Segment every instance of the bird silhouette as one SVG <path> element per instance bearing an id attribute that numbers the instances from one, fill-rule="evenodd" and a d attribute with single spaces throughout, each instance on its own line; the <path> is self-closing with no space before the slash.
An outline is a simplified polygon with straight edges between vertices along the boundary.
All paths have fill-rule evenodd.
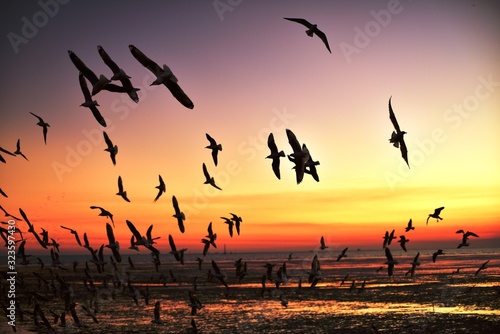
<path id="1" fill-rule="evenodd" d="M 456 232 L 457 234 L 461 233 L 463 234 L 461 243 L 459 244 L 457 248 L 460 248 L 465 246 L 469 246 L 468 238 L 471 236 L 479 238 L 479 237 L 476 233 L 472 232 L 469 231 L 465 232 L 461 229 Z"/>
<path id="2" fill-rule="evenodd" d="M 324 238 L 325 237 L 321 236 L 320 243 L 320 249 L 323 250 L 327 248 L 329 247 L 325 244 Z"/>
<path id="3" fill-rule="evenodd" d="M 97 108 L 99 105 L 97 101 L 92 99 L 92 97 L 88 88 L 86 80 L 83 74 L 79 72 L 79 84 L 85 100 L 80 106 L 88 108 L 92 113 L 94 117 L 101 126 L 106 127 L 107 125 L 105 120 L 100 112 Z"/>
<path id="4" fill-rule="evenodd" d="M 385 254 L 387 259 L 388 260 L 384 263 L 388 265 L 388 276 L 393 276 L 394 266 L 399 263 L 395 260 L 394 259 L 390 250 L 390 249 L 386 247 L 385 250 Z"/>
<path id="5" fill-rule="evenodd" d="M 268 137 L 267 144 L 271 152 L 269 153 L 271 154 L 266 157 L 266 159 L 272 159 L 272 168 L 274 173 L 279 180 L 280 178 L 280 159 L 281 157 L 285 157 L 285 154 L 283 150 L 279 151 L 274 140 L 274 136 L 271 132 Z"/>
<path id="6" fill-rule="evenodd" d="M 115 194 L 122 197 L 125 201 L 130 202 L 130 201 L 127 196 L 127 192 L 125 191 L 124 190 L 121 176 L 119 176 L 118 179 L 118 192 Z"/>
<path id="7" fill-rule="evenodd" d="M 339 254 L 336 261 L 338 262 L 339 261 L 344 257 L 347 257 L 347 254 L 346 253 L 348 249 L 348 247 L 347 247 L 343 249 L 341 253 L 342 254 Z"/>
<path id="8" fill-rule="evenodd" d="M 205 147 L 206 148 L 211 150 L 211 154 L 215 165 L 216 167 L 218 163 L 218 152 L 221 151 L 222 151 L 222 145 L 217 143 L 208 133 L 206 133 L 206 137 L 209 141 L 210 143 L 211 144 Z"/>
<path id="9" fill-rule="evenodd" d="M 50 127 L 50 125 L 44 121 L 41 117 L 31 112 L 30 113 L 38 119 L 38 121 L 37 125 L 39 125 L 43 130 L 44 143 L 46 144 L 47 137 L 48 127 Z"/>
<path id="10" fill-rule="evenodd" d="M 154 200 L 155 203 L 158 199 L 159 199 L 162 194 L 166 192 L 166 186 L 160 174 L 159 177 L 159 185 L 154 188 L 158 189 L 158 193 Z"/>
<path id="11" fill-rule="evenodd" d="M 17 155 L 21 155 L 22 157 L 28 161 L 29 161 L 26 156 L 22 153 L 20 145 L 20 139 L 18 139 L 17 142 L 16 146 L 16 150 L 13 153 Z"/>
<path id="12" fill-rule="evenodd" d="M 116 166 L 116 156 L 118 152 L 118 146 L 113 144 L 109 137 L 105 131 L 103 131 L 103 136 L 107 147 L 103 150 L 109 152 L 111 160 L 114 166 L 115 164 Z"/>
<path id="13" fill-rule="evenodd" d="M 442 249 L 438 249 L 437 251 L 433 253 L 432 258 L 433 263 L 435 263 L 437 259 L 437 258 L 439 255 L 443 255 L 445 254 Z"/>
<path id="14" fill-rule="evenodd" d="M 406 243 L 410 241 L 411 240 L 407 239 L 404 235 L 401 235 L 399 240 L 397 241 L 399 242 L 402 249 L 406 252 L 407 252 L 406 246 Z"/>
<path id="15" fill-rule="evenodd" d="M 285 17 L 284 19 L 304 25 L 307 28 L 306 33 L 309 37 L 313 37 L 314 34 L 320 38 L 326 46 L 327 50 L 331 53 L 331 50 L 326 36 L 325 33 L 318 29 L 316 24 L 312 24 L 306 20 L 302 18 L 287 18 Z"/>
<path id="16" fill-rule="evenodd" d="M 408 153 L 406 145 L 404 140 L 404 136 L 406 133 L 405 131 L 401 131 L 391 105 L 391 102 L 392 96 L 389 100 L 389 116 L 392 123 L 395 129 L 396 130 L 392 132 L 389 142 L 393 144 L 394 147 L 399 148 L 400 148 L 401 154 L 407 165 L 410 167 L 408 161 Z"/>
<path id="17" fill-rule="evenodd" d="M 109 218 L 112 222 L 114 228 L 114 225 L 113 214 L 101 207 L 97 206 L 90 206 L 91 209 L 99 209 L 100 211 L 101 212 L 97 215 L 100 216 L 101 216 Z"/>
<path id="18" fill-rule="evenodd" d="M 413 227 L 412 223 L 412 219 L 410 219 L 408 223 L 406 228 L 405 229 L 406 232 L 410 232 L 408 231 L 413 230 L 416 228 L 414 227 Z"/>
<path id="19" fill-rule="evenodd" d="M 443 207 L 439 207 L 441 208 L 436 208 L 433 213 L 428 215 L 426 222 L 426 225 L 428 225 L 428 222 L 430 218 L 435 218 L 438 220 L 436 221 L 443 220 L 440 216 L 441 211 L 445 208 Z"/>
<path id="20" fill-rule="evenodd" d="M 178 226 L 181 233 L 184 233 L 185 231 L 184 223 L 185 217 L 185 215 L 182 211 L 181 213 L 178 202 L 175 196 L 172 196 L 172 201 L 175 213 L 174 212 L 173 218 L 174 216 L 177 220 Z"/>
<path id="21" fill-rule="evenodd" d="M 211 177 L 209 173 L 205 164 L 206 163 L 203 163 L 202 168 L 203 168 L 203 172 L 206 180 L 205 180 L 204 184 L 209 184 L 215 188 L 221 190 L 222 190 L 221 188 L 217 186 L 213 177 Z"/>

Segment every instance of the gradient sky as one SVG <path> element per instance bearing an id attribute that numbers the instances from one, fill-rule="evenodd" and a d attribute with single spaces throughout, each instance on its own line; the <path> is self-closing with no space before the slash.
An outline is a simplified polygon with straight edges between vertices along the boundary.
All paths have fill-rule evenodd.
<path id="1" fill-rule="evenodd" d="M 125 246 L 131 236 L 124 220 L 131 220 L 143 234 L 152 223 L 162 251 L 168 248 L 167 235 L 172 233 L 178 245 L 200 253 L 208 222 L 213 222 L 219 245 L 227 244 L 228 250 L 315 249 L 322 234 L 332 248 L 350 247 L 377 248 L 386 229 L 400 235 L 411 217 L 417 229 L 407 234 L 410 250 L 438 240 L 460 243 L 456 229 L 472 230 L 484 239 L 500 238 L 500 62 L 500 9 L 497 1 L 314 1 L 202 1 L 128 2 L 75 1 L 53 7 L 55 0 L 12 3 L 0 13 L 2 88 L 0 102 L 0 147 L 14 151 L 17 138 L 30 162 L 2 154 L 8 163 L 0 165 L 0 186 L 10 197 L 0 197 L 0 205 L 16 216 L 22 207 L 38 231 L 43 227 L 67 250 L 75 246 L 74 238 L 58 225 L 74 228 L 82 235 L 86 231 L 94 248 L 105 241 L 105 221 L 90 205 L 99 205 L 114 213 L 117 237 Z M 101 45 L 140 89 L 138 105 L 124 95 L 104 91 L 95 96 L 109 127 L 102 128 L 87 109 L 79 106 L 84 100 L 78 82 L 78 72 L 66 53 L 72 49 L 95 73 L 111 74 L 97 53 L 97 45 Z M 298 186 L 290 163 L 282 158 L 280 181 L 272 173 L 266 139 L 272 131 L 279 149 L 291 154 L 285 131 L 288 127 L 306 144 L 318 165 L 319 184 L 307 175 Z M 127 45 L 132 44 L 161 65 L 168 64 L 195 105 L 192 111 L 181 106 L 164 86 L 149 87 L 155 77 L 132 57 Z M 401 128 L 405 130 L 411 168 L 407 168 L 398 151 L 387 142 L 393 129 L 389 120 L 387 104 L 390 97 Z M 303 27 L 282 17 L 302 17 L 318 25 L 328 36 L 332 55 L 317 37 L 308 38 Z M 242 235 L 230 239 L 221 218 L 233 212 L 243 217 Z M 171 195 L 175 195 L 187 217 L 185 234 L 181 234 L 172 215 Z M 104 129 L 119 148 L 116 167 L 111 163 L 101 136 Z M 223 147 L 217 167 L 213 166 L 205 133 L 211 134 Z M 202 162 L 224 190 L 220 192 L 203 183 Z M 32 111 L 50 124 L 46 147 Z M 116 196 L 118 174 L 122 176 L 131 204 Z M 425 224 L 428 213 L 444 205 L 443 221 Z M 159 173 L 167 184 L 167 192 L 154 204 Z M 43 3 L 51 3 L 51 15 L 44 14 Z M 28 249 L 38 249 L 31 235 Z M 39 25 L 34 32 L 27 27 L 34 22 Z"/>

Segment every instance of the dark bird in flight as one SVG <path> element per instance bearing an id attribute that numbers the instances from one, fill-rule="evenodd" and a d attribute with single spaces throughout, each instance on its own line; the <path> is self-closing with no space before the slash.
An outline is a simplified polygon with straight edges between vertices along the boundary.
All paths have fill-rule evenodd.
<path id="1" fill-rule="evenodd" d="M 215 188 L 221 190 L 222 190 L 221 188 L 217 186 L 215 182 L 213 177 L 210 176 L 206 167 L 205 163 L 203 163 L 202 168 L 203 168 L 203 172 L 206 180 L 205 180 L 204 184 L 209 184 Z"/>
<path id="2" fill-rule="evenodd" d="M 118 179 L 118 192 L 115 194 L 122 197 L 125 201 L 130 202 L 130 201 L 127 196 L 127 192 L 125 191 L 124 190 L 121 176 L 119 176 Z"/>
<path id="3" fill-rule="evenodd" d="M 159 254 L 159 251 L 149 243 L 148 239 L 139 233 L 139 232 L 132 222 L 126 219 L 126 223 L 135 238 L 135 240 L 134 245 L 138 246 L 141 245 L 145 247 L 150 250 L 153 254 Z"/>
<path id="4" fill-rule="evenodd" d="M 206 134 L 206 138 L 209 140 L 210 144 L 210 145 L 204 148 L 211 149 L 212 153 L 211 151 L 212 156 L 215 166 L 217 166 L 218 162 L 218 151 L 222 151 L 222 145 L 217 143 L 207 132 Z"/>
<path id="5" fill-rule="evenodd" d="M 163 68 L 149 58 L 133 45 L 129 45 L 129 49 L 136 60 L 153 73 L 156 77 L 156 80 L 150 85 L 157 85 L 164 84 L 172 94 L 181 104 L 187 108 L 192 109 L 194 108 L 194 105 L 190 98 L 188 97 L 178 84 L 178 80 L 171 70 L 167 65 L 163 65 Z"/>
<path id="6" fill-rule="evenodd" d="M 268 137 L 268 139 L 267 144 L 271 152 L 266 158 L 267 159 L 272 159 L 272 168 L 274 173 L 279 180 L 280 178 L 280 158 L 285 156 L 284 150 L 278 151 L 277 145 L 275 144 L 274 137 L 272 133 L 270 133 Z"/>
<path id="7" fill-rule="evenodd" d="M 488 260 L 482 264 L 475 273 L 474 277 L 475 276 L 476 277 L 482 270 L 487 269 L 487 264 L 488 264 L 490 260 Z"/>
<path id="8" fill-rule="evenodd" d="M 20 139 L 18 139 L 16 146 L 16 151 L 14 151 L 14 154 L 19 155 L 20 155 L 28 161 L 27 157 L 21 152 L 20 143 Z"/>
<path id="9" fill-rule="evenodd" d="M 296 181 L 298 185 L 302 181 L 305 171 L 306 162 L 309 160 L 309 152 L 305 144 L 301 146 L 294 133 L 290 130 L 286 128 L 286 132 L 289 143 L 293 150 L 293 153 L 289 155 L 289 159 L 296 165 L 294 167 L 296 175 Z"/>
<path id="10" fill-rule="evenodd" d="M 109 243 L 104 246 L 110 249 L 111 249 L 113 255 L 116 260 L 116 262 L 121 263 L 122 259 L 120 252 L 119 253 L 120 247 L 119 242 L 116 240 L 114 235 L 112 226 L 108 223 L 106 223 L 106 228 L 108 241 Z"/>
<path id="11" fill-rule="evenodd" d="M 479 236 L 473 232 L 468 231 L 466 232 L 465 232 L 461 229 L 456 232 L 457 234 L 461 233 L 463 234 L 461 243 L 459 244 L 457 248 L 460 248 L 464 246 L 469 246 L 468 239 L 471 236 L 479 238 Z"/>
<path id="12" fill-rule="evenodd" d="M 317 171 L 316 166 L 320 164 L 319 161 L 314 161 L 309 151 L 309 158 L 307 162 L 305 163 L 305 167 L 304 172 L 311 175 L 315 181 L 319 182 L 319 177 Z"/>
<path id="13" fill-rule="evenodd" d="M 224 217 L 219 217 L 222 219 L 224 219 L 224 223 L 229 225 L 228 226 L 229 234 L 232 239 L 233 236 L 233 231 L 234 221 L 228 218 Z"/>
<path id="14" fill-rule="evenodd" d="M 154 200 L 155 203 L 158 199 L 159 199 L 162 194 L 166 192 L 166 186 L 160 174 L 159 177 L 159 185 L 154 188 L 158 189 L 158 193 Z"/>
<path id="15" fill-rule="evenodd" d="M 170 253 L 174 255 L 175 259 L 182 264 L 184 264 L 184 253 L 187 249 L 185 248 L 178 250 L 177 249 L 173 238 L 171 234 L 169 234 L 169 242 L 171 249 Z"/>
<path id="16" fill-rule="evenodd" d="M 109 152 L 111 160 L 114 166 L 115 164 L 116 166 L 116 156 L 118 152 L 118 148 L 117 145 L 113 145 L 113 143 L 105 131 L 103 131 L 103 136 L 107 147 L 103 150 Z"/>
<path id="17" fill-rule="evenodd" d="M 383 239 L 384 239 L 383 244 L 383 248 L 385 248 L 389 245 L 391 244 L 392 240 L 396 239 L 395 235 L 394 237 L 395 230 L 393 229 L 390 234 L 388 233 L 390 232 L 386 231 L 384 236 Z"/>
<path id="18" fill-rule="evenodd" d="M 90 206 L 91 209 L 99 209 L 101 211 L 98 216 L 103 216 L 109 218 L 112 222 L 114 228 L 113 214 L 112 214 L 108 211 L 101 207 L 97 206 Z"/>
<path id="19" fill-rule="evenodd" d="M 107 125 L 104 118 L 103 117 L 100 112 L 97 108 L 99 105 L 96 100 L 92 100 L 92 97 L 88 88 L 86 80 L 83 74 L 79 72 L 79 83 L 85 100 L 80 106 L 84 107 L 89 108 L 95 118 L 101 126 L 106 127 Z"/>
<path id="20" fill-rule="evenodd" d="M 412 264 L 411 262 L 412 266 L 410 269 L 405 275 L 406 277 L 409 273 L 411 278 L 412 276 L 413 278 L 416 267 L 420 265 L 420 262 L 418 260 L 420 253 L 418 252 L 416 256 L 414 258 Z"/>
<path id="21" fill-rule="evenodd" d="M 75 237 L 76 241 L 80 247 L 81 245 L 82 247 L 82 244 L 78 234 L 76 230 L 66 227 L 61 225 L 60 227 L 64 229 L 69 230 Z"/>
<path id="22" fill-rule="evenodd" d="M 311 285 L 309 286 L 312 288 L 316 286 L 319 281 L 323 279 L 323 278 L 320 271 L 321 265 L 320 267 L 320 262 L 317 255 L 315 255 L 311 263 L 311 271 L 307 272 L 308 274 L 308 281 Z"/>
<path id="23" fill-rule="evenodd" d="M 323 235 L 320 240 L 320 249 L 323 250 L 327 248 L 329 247 L 327 246 L 326 246 Z"/>
<path id="24" fill-rule="evenodd" d="M 242 218 L 239 216 L 233 213 L 230 213 L 232 217 L 231 218 L 232 221 L 234 222 L 237 234 L 240 235 L 240 225 L 242 222 Z"/>
<path id="25" fill-rule="evenodd" d="M 118 80 L 121 82 L 122 86 L 125 91 L 133 101 L 137 103 L 140 100 L 137 94 L 138 88 L 133 87 L 129 77 L 122 68 L 119 67 L 110 57 L 102 47 L 98 44 L 98 52 L 101 57 L 107 66 L 113 71 L 113 75 L 110 80 Z"/>
<path id="26" fill-rule="evenodd" d="M 301 18 L 284 18 L 284 19 L 304 25 L 309 30 L 306 30 L 306 34 L 310 37 L 311 37 L 315 34 L 321 39 L 330 53 L 331 53 L 327 38 L 325 34 L 325 33 L 318 29 L 316 24 L 312 24 L 306 20 Z"/>
<path id="27" fill-rule="evenodd" d="M 348 249 L 348 247 L 347 247 L 340 253 L 342 254 L 339 254 L 337 258 L 337 262 L 341 260 L 343 257 L 347 257 L 347 254 L 346 253 Z"/>
<path id="28" fill-rule="evenodd" d="M 433 253 L 432 258 L 433 263 L 435 263 L 437 258 L 437 256 L 442 255 L 444 255 L 445 254 L 442 249 L 438 249 L 437 251 Z"/>
<path id="29" fill-rule="evenodd" d="M 46 144 L 47 133 L 48 131 L 48 127 L 50 127 L 50 125 L 44 121 L 41 117 L 31 112 L 30 113 L 38 119 L 38 121 L 37 125 L 38 125 L 43 128 L 43 132 L 44 142 Z"/>
<path id="30" fill-rule="evenodd" d="M 406 245 L 406 243 L 410 241 L 411 240 L 407 239 L 404 235 L 400 235 L 400 240 L 397 241 L 399 242 L 402 249 L 406 252 L 407 252 Z"/>
<path id="31" fill-rule="evenodd" d="M 401 131 L 391 105 L 391 97 L 389 100 L 389 116 L 392 123 L 395 129 L 396 130 L 392 132 L 389 142 L 393 144 L 394 147 L 399 148 L 400 148 L 401 154 L 403 158 L 409 167 L 408 158 L 408 153 L 406 145 L 404 140 L 404 136 L 406 133 L 405 131 Z"/>
<path id="32" fill-rule="evenodd" d="M 212 262 L 212 267 L 214 271 L 213 276 L 214 277 L 218 279 L 227 289 L 228 287 L 228 285 L 226 281 L 225 281 L 227 277 L 226 275 L 222 273 L 219 267 L 215 261 L 213 259 Z"/>
<path id="33" fill-rule="evenodd" d="M 384 263 L 388 265 L 388 275 L 391 276 L 393 275 L 393 272 L 395 264 L 398 264 L 398 262 L 394 260 L 392 255 L 390 249 L 386 247 L 385 249 L 385 253 L 387 260 L 388 261 Z"/>
<path id="34" fill-rule="evenodd" d="M 441 208 L 436 208 L 432 214 L 429 214 L 427 219 L 426 224 L 428 224 L 428 222 L 429 218 L 435 218 L 438 220 L 436 221 L 443 220 L 440 216 L 441 211 L 445 208 L 443 207 L 439 207 Z"/>
<path id="35" fill-rule="evenodd" d="M 406 228 L 405 229 L 406 232 L 410 232 L 408 231 L 413 230 L 415 229 L 412 225 L 412 219 L 410 219 Z"/>
<path id="36" fill-rule="evenodd" d="M 172 201 L 175 213 L 173 216 L 174 217 L 178 220 L 177 221 L 181 233 L 184 233 L 185 229 L 184 225 L 185 215 L 184 213 L 180 211 L 179 207 L 178 202 L 175 196 L 172 196 Z"/>

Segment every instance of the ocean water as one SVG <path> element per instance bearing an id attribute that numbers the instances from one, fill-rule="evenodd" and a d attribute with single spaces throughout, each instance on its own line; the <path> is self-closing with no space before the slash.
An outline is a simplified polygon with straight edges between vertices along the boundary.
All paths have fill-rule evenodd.
<path id="1" fill-rule="evenodd" d="M 104 272 L 99 273 L 88 255 L 61 256 L 62 269 L 50 266 L 50 258 L 41 258 L 45 263 L 43 270 L 39 264 L 17 265 L 16 300 L 21 308 L 16 311 L 17 332 L 50 333 L 41 320 L 34 321 L 33 310 L 37 303 L 56 333 L 193 333 L 192 319 L 199 333 L 496 333 L 500 331 L 500 249 L 461 249 L 447 250 L 433 263 L 432 254 L 435 250 L 420 250 L 419 263 L 413 277 L 406 275 L 417 252 L 406 252 L 391 246 L 393 256 L 397 263 L 392 276 L 388 275 L 384 250 L 348 250 L 347 257 L 337 261 L 340 250 L 329 250 L 293 253 L 290 260 L 288 252 L 258 253 L 208 253 L 199 270 L 196 258 L 202 255 L 186 253 L 184 266 L 174 260 L 173 254 L 160 254 L 161 264 L 156 272 L 151 256 L 143 251 L 130 255 L 135 268 L 130 267 L 125 254 L 115 270 L 109 260 L 110 251 L 105 252 L 107 261 Z M 65 305 L 58 276 L 68 284 L 70 301 L 76 303 L 75 311 L 84 327 L 77 327 Z M 319 258 L 321 278 L 315 287 L 310 287 L 308 280 L 312 260 L 315 255 Z M 212 260 L 216 262 L 222 273 L 226 275 L 227 288 L 217 279 L 207 280 Z M 239 259 L 247 264 L 247 275 L 240 281 L 236 278 L 235 261 Z M 189 304 L 189 291 L 195 294 L 203 307 L 192 316 Z M 287 282 L 276 288 L 277 271 L 286 262 Z M 151 323 L 156 301 L 160 301 L 163 324 Z M 266 273 L 265 263 L 274 265 L 271 280 L 267 279 L 263 290 L 262 278 Z M 66 313 L 66 327 L 61 327 L 61 321 L 54 323 L 54 314 Z M 133 300 L 127 282 L 137 291 L 138 303 Z M 97 323 L 85 312 L 84 306 L 95 312 Z M 0 328 L 7 333 L 14 331 L 3 323 Z M 479 267 L 489 260 L 485 269 L 476 274 Z M 86 260 L 89 267 L 88 275 L 84 272 Z M 76 273 L 73 269 L 72 261 L 77 261 Z M 7 282 L 2 278 L 2 286 L 7 288 Z"/>

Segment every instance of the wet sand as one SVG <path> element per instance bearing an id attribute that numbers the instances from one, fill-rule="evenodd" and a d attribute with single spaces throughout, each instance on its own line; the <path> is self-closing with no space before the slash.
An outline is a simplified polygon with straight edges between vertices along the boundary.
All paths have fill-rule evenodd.
<path id="1" fill-rule="evenodd" d="M 84 264 L 78 265 L 76 274 L 68 264 L 68 271 L 52 268 L 52 274 L 46 266 L 42 271 L 38 265 L 19 266 L 16 298 L 24 312 L 22 321 L 19 309 L 17 313 L 18 333 L 29 331 L 39 333 L 48 333 L 44 324 L 35 325 L 31 313 L 37 301 L 48 320 L 53 323 L 51 310 L 59 314 L 65 309 L 56 275 L 60 275 L 71 287 L 71 300 L 77 302 L 76 311 L 85 328 L 77 328 L 68 312 L 66 316 L 67 327 L 61 328 L 60 323 L 51 325 L 60 333 L 190 333 L 193 318 L 200 333 L 377 333 L 497 333 L 500 328 L 500 272 L 494 263 L 498 263 L 498 254 L 474 255 L 459 260 L 454 258 L 442 261 L 441 266 L 418 270 L 413 279 L 404 275 L 406 265 L 401 261 L 401 269 L 389 278 L 385 268 L 377 272 L 384 259 L 359 258 L 339 263 L 332 258 L 321 258 L 323 279 L 312 289 L 306 279 L 313 253 L 306 253 L 290 261 L 272 258 L 270 262 L 276 265 L 274 272 L 286 261 L 289 281 L 278 289 L 273 282 L 266 281 L 266 290 L 262 293 L 261 279 L 265 271 L 264 264 L 269 261 L 257 256 L 248 261 L 248 275 L 239 283 L 235 276 L 234 262 L 240 255 L 213 256 L 227 277 L 228 290 L 216 279 L 207 281 L 207 272 L 211 267 L 208 255 L 200 272 L 193 257 L 188 259 L 184 265 L 170 261 L 166 254 L 158 273 L 150 262 L 136 263 L 137 269 L 131 269 L 124 258 L 116 274 L 109 263 L 100 275 L 93 264 L 89 266 L 95 289 L 84 286 Z M 149 291 L 149 302 L 141 296 L 137 306 L 126 288 L 127 278 L 139 293 Z M 188 295 L 189 289 L 194 292 L 204 307 L 192 317 Z M 160 301 L 162 325 L 151 323 L 155 301 Z M 491 259 L 489 268 L 474 278 L 476 264 L 485 259 Z M 81 305 L 87 305 L 92 311 L 97 307 L 97 324 L 85 313 Z M 454 275 L 448 268 L 467 263 L 467 259 L 474 263 Z M 49 283 L 38 282 L 33 272 L 37 273 Z M 3 325 L 0 329 L 10 334 L 11 329 Z M 171 268 L 178 282 L 173 281 L 169 272 Z M 281 299 L 288 299 L 288 307 L 282 306 Z M 29 292 L 38 292 L 38 302 Z M 114 282 L 113 278 L 120 278 L 121 286 Z M 302 289 L 298 288 L 298 280 L 302 278 Z M 348 274 L 347 280 L 341 286 L 341 280 Z M 193 283 L 195 276 L 197 284 L 196 291 Z"/>

